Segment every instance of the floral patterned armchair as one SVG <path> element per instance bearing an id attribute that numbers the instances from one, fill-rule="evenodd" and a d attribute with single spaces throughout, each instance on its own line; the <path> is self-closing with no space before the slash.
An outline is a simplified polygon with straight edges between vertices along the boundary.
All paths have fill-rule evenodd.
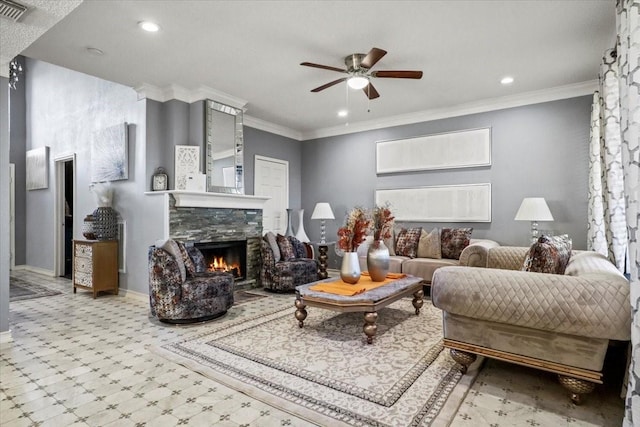
<path id="1" fill-rule="evenodd" d="M 234 287 L 233 274 L 221 272 L 206 272 L 203 254 L 195 247 L 185 247 L 182 243 L 171 240 L 156 242 L 156 245 L 149 247 L 148 255 L 149 265 L 149 293 L 151 313 L 161 321 L 169 323 L 188 323 L 209 320 L 223 315 L 234 303 L 233 291 Z"/>
<path id="2" fill-rule="evenodd" d="M 312 282 L 318 280 L 318 261 L 309 257 L 306 246 L 293 236 L 276 236 L 269 231 L 261 241 L 262 266 L 260 278 L 263 287 L 268 290 L 284 292 L 295 290 L 296 286 Z"/>

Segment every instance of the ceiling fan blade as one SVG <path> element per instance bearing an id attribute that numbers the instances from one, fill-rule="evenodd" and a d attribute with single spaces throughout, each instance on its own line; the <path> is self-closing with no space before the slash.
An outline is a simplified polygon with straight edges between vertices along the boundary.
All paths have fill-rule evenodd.
<path id="1" fill-rule="evenodd" d="M 384 50 L 373 47 L 369 52 L 362 60 L 360 64 L 362 68 L 363 67 L 369 69 L 375 65 L 387 52 Z"/>
<path id="2" fill-rule="evenodd" d="M 371 73 L 371 76 L 378 78 L 400 78 L 417 79 L 421 79 L 423 75 L 423 71 L 410 71 L 392 70 L 387 71 L 375 71 Z"/>
<path id="3" fill-rule="evenodd" d="M 339 72 L 347 72 L 347 70 L 329 66 L 318 64 L 308 62 L 304 62 L 299 65 L 329 70 Z"/>
<path id="4" fill-rule="evenodd" d="M 347 80 L 346 76 L 345 78 L 338 79 L 336 80 L 316 88 L 311 90 L 311 92 L 318 92 L 337 84 Z"/>
<path id="5" fill-rule="evenodd" d="M 363 89 L 364 92 L 370 100 L 378 98 L 380 96 L 375 87 L 370 83 L 365 87 Z"/>

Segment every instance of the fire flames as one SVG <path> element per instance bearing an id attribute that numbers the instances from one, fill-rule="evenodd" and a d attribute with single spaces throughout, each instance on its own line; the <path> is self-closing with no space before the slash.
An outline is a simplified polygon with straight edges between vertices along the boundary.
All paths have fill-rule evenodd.
<path id="1" fill-rule="evenodd" d="M 228 272 L 232 273 L 236 277 L 241 277 L 240 263 L 227 263 L 223 257 L 219 256 L 214 256 L 209 264 L 209 271 L 217 271 Z"/>

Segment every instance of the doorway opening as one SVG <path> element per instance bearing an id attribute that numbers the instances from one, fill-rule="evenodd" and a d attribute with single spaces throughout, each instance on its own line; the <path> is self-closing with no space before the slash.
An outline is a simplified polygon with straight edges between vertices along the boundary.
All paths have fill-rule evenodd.
<path id="1" fill-rule="evenodd" d="M 55 252 L 55 275 L 71 279 L 73 268 L 73 255 L 72 251 L 73 245 L 74 228 L 75 196 L 75 154 L 67 156 L 59 157 L 55 160 L 56 191 L 55 202 L 55 210 L 54 214 L 56 227 Z"/>

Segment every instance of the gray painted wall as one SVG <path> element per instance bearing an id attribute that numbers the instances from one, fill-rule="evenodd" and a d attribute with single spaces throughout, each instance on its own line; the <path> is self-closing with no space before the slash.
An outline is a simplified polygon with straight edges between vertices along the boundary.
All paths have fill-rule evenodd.
<path id="1" fill-rule="evenodd" d="M 539 228 L 570 234 L 575 249 L 586 249 L 587 219 L 588 148 L 591 96 L 576 98 L 377 130 L 314 140 L 302 144 L 302 163 L 304 167 L 302 178 L 302 207 L 310 213 L 317 201 L 331 202 L 337 220 L 327 222 L 327 235 L 332 241 L 348 209 L 356 205 L 372 207 L 376 189 L 398 188 L 488 182 L 492 183 L 492 223 L 423 223 L 415 224 L 428 228 L 450 226 L 468 226 L 474 228 L 473 236 L 477 238 L 490 238 L 504 245 L 528 245 L 530 223 L 513 221 L 523 197 L 545 197 L 556 221 L 549 223 L 541 223 Z M 481 127 L 492 127 L 492 167 L 443 170 L 393 174 L 377 176 L 375 169 L 375 141 L 404 138 Z M 312 241 L 320 238 L 319 225 L 312 224 L 306 230 Z M 332 258 L 334 268 L 337 261 Z"/>
<path id="2" fill-rule="evenodd" d="M 0 226 L 0 332 L 5 332 L 9 330 L 9 259 L 10 255 L 9 204 L 9 162 L 9 98 L 8 79 L 0 76 L 0 184 Z"/>
<path id="3" fill-rule="evenodd" d="M 302 144 L 298 141 L 288 138 L 245 126 L 244 131 L 245 152 L 244 155 L 245 177 L 245 194 L 254 194 L 254 180 L 255 156 L 259 155 L 284 160 L 289 162 L 289 207 L 293 209 L 297 209 L 302 207 L 302 174 L 303 170 L 302 151 Z M 305 228 L 309 223 L 309 218 L 311 214 L 311 209 L 305 212 Z"/>
<path id="4" fill-rule="evenodd" d="M 97 208 L 90 187 L 90 143 L 93 132 L 108 126 L 124 122 L 129 122 L 129 179 L 114 182 L 114 207 L 126 222 L 127 236 L 126 243 L 127 263 L 126 273 L 120 274 L 120 289 L 148 293 L 147 256 L 147 247 L 162 235 L 162 222 L 156 204 L 151 197 L 144 195 L 150 184 L 145 172 L 145 164 L 147 140 L 146 111 L 146 100 L 138 101 L 136 92 L 130 88 L 43 62 L 27 59 L 26 85 L 27 115 L 27 149 L 50 145 L 50 168 L 48 189 L 27 192 L 27 265 L 53 271 L 53 227 L 51 211 L 53 207 L 55 183 L 53 171 L 54 159 L 60 155 L 76 154 L 76 203 L 74 215 L 74 238 L 80 238 L 83 216 Z"/>
<path id="5" fill-rule="evenodd" d="M 15 265 L 21 265 L 26 262 L 26 160 L 25 152 L 26 142 L 26 109 L 25 90 L 26 86 L 25 82 L 22 78 L 15 90 L 11 90 L 10 95 L 10 103 L 9 107 L 10 111 L 10 163 L 15 164 Z M 19 56 L 17 59 L 23 66 L 24 73 L 28 73 L 24 57 Z"/>

